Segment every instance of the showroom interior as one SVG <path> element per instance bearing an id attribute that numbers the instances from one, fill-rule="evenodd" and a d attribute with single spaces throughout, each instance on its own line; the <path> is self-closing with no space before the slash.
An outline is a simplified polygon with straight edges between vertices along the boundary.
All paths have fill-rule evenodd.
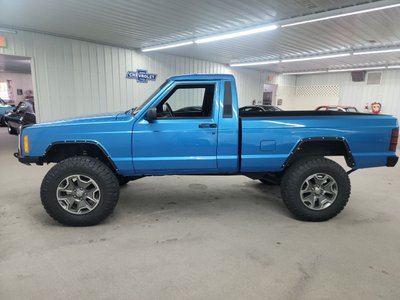
<path id="1" fill-rule="evenodd" d="M 400 299 L 400 240 L 399 167 L 393 162 L 396 152 L 400 109 L 400 2 L 393 0 L 306 0 L 268 1 L 120 0 L 116 1 L 94 0 L 1 0 L 0 5 L 0 157 L 1 174 L 0 205 L 0 299 Z M 239 172 L 189 172 L 193 165 L 207 163 L 194 155 L 186 157 L 188 165 L 175 173 L 157 170 L 128 175 L 119 173 L 120 166 L 145 164 L 145 159 L 135 159 L 137 148 L 121 149 L 118 139 L 129 136 L 130 145 L 141 139 L 133 128 L 120 127 L 118 137 L 113 135 L 113 121 L 134 120 L 146 106 L 172 84 L 188 85 L 183 89 L 197 88 L 207 80 L 225 83 L 213 87 L 215 106 L 208 109 L 217 122 L 210 129 L 218 145 L 236 145 Z M 111 174 L 118 187 L 119 201 L 107 218 L 91 226 L 75 227 L 56 219 L 44 199 L 51 168 L 61 164 L 73 148 L 61 145 L 74 143 L 78 137 L 91 144 L 73 157 L 90 156 L 100 134 L 109 143 L 96 158 Z M 284 170 L 296 167 L 294 157 L 302 148 L 312 152 L 306 160 L 317 155 L 331 158 L 351 180 L 351 193 L 345 209 L 325 222 L 309 222 L 298 218 L 288 206 L 284 189 L 290 186 Z M 281 166 L 283 173 L 260 173 L 261 155 L 253 157 L 253 174 L 244 171 L 249 145 L 263 126 L 274 126 L 254 151 L 275 151 L 287 146 L 287 152 L 269 156 L 271 163 L 285 154 L 288 160 Z M 191 99 L 187 90 L 175 99 L 183 108 L 180 112 L 166 102 L 156 108 L 155 117 L 182 113 L 181 125 L 190 114 L 204 114 L 205 107 Z M 178 159 L 179 148 L 202 149 L 211 139 L 179 138 L 171 135 L 171 144 L 148 143 L 162 150 L 172 145 L 164 167 Z M 303 146 L 302 131 L 319 146 L 326 137 L 309 135 L 321 129 L 343 146 L 323 153 Z M 231 116 L 239 127 L 229 139 L 219 133 L 229 129 L 223 122 L 229 80 L 233 74 L 230 93 Z M 48 142 L 43 158 L 22 159 L 39 144 Z M 100 203 L 107 190 L 84 174 L 82 181 L 98 188 Z M 104 122 L 100 131 L 88 134 L 95 122 Z M 276 129 L 285 126 L 290 129 L 273 140 Z M 207 99 L 208 87 L 203 94 L 196 90 L 194 95 Z M 141 151 L 144 156 L 157 150 L 149 147 Z M 375 152 L 369 156 L 360 152 L 368 148 Z M 151 123 L 147 114 L 139 123 Z M 300 142 L 290 149 L 291 138 Z M 63 185 L 62 180 L 57 187 L 57 198 Z M 58 210 L 66 209 L 60 200 Z M 233 159 L 227 153 L 223 159 Z"/>

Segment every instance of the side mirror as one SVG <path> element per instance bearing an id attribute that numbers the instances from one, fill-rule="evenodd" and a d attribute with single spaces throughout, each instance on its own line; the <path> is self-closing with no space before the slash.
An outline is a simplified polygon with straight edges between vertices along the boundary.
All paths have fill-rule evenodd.
<path id="1" fill-rule="evenodd" d="M 157 111 L 156 107 L 152 107 L 147 111 L 146 115 L 144 119 L 148 121 L 150 123 L 157 119 Z"/>

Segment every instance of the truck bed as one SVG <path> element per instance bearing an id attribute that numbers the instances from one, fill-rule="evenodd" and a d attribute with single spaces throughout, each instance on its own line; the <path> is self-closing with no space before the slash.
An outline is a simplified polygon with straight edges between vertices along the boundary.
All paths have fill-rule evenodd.
<path id="1" fill-rule="evenodd" d="M 306 110 L 295 110 L 291 111 L 275 111 L 253 112 L 241 112 L 239 116 L 244 118 L 259 117 L 276 117 L 297 116 L 372 116 L 386 116 L 382 114 L 378 115 L 368 113 L 354 112 L 332 111 L 326 111 Z"/>
<path id="2" fill-rule="evenodd" d="M 268 172 L 278 172 L 282 170 L 286 161 L 302 141 L 311 140 L 316 141 L 321 140 L 338 139 L 346 143 L 351 152 L 354 163 L 353 168 L 363 168 L 381 166 L 385 166 L 387 157 L 394 156 L 393 152 L 389 151 L 391 132 L 393 128 L 397 127 L 397 122 L 394 117 L 386 115 L 378 115 L 362 113 L 354 113 L 327 111 L 277 111 L 275 112 L 249 113 L 240 115 L 241 141 L 241 172 L 259 172 L 268 166 Z"/>

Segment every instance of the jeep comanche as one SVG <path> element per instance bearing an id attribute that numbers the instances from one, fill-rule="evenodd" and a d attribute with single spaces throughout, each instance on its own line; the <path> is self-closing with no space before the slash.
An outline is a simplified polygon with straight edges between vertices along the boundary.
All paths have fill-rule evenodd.
<path id="1" fill-rule="evenodd" d="M 21 163 L 29 164 L 58 163 L 52 167 L 43 180 L 40 193 L 44 207 L 51 217 L 67 226 L 84 226 L 97 224 L 111 214 L 119 199 L 119 186 L 133 180 L 147 176 L 170 175 L 244 175 L 267 184 L 279 184 L 283 201 L 293 215 L 300 220 L 323 221 L 334 217 L 345 207 L 350 195 L 349 173 L 357 169 L 385 166 L 394 167 L 397 162 L 396 149 L 398 138 L 398 124 L 395 116 L 323 111 L 284 111 L 239 113 L 238 100 L 235 81 L 233 75 L 187 75 L 171 77 L 140 106 L 121 113 L 43 123 L 21 128 L 19 134 L 19 149 L 15 155 Z M 326 158 L 328 156 L 343 156 L 349 168 L 347 173 L 338 163 Z"/>

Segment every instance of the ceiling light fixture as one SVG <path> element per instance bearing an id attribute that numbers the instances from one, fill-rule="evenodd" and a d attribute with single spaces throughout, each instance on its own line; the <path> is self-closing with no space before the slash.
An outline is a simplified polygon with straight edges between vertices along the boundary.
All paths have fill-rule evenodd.
<path id="1" fill-rule="evenodd" d="M 328 70 L 328 72 L 343 72 L 356 71 L 373 70 L 385 69 L 387 67 L 383 66 L 374 67 L 358 68 L 342 69 L 336 69 Z"/>
<path id="2" fill-rule="evenodd" d="M 373 8 L 356 11 L 353 12 L 343 13 L 335 15 L 324 17 L 308 20 L 291 23 L 283 25 L 280 26 L 282 27 L 290 27 L 292 26 L 304 24 L 317 22 L 325 20 L 333 19 L 348 16 L 366 13 L 376 11 L 383 10 L 391 8 L 399 7 L 400 3 L 396 3 L 396 4 L 389 5 Z"/>
<path id="3" fill-rule="evenodd" d="M 348 53 L 343 53 L 341 54 L 337 54 L 318 56 L 306 57 L 300 58 L 288 59 L 284 59 L 281 61 L 282 63 L 291 62 L 305 61 L 312 60 L 325 59 L 341 57 L 349 56 L 352 54 Z"/>
<path id="4" fill-rule="evenodd" d="M 355 55 L 361 55 L 372 54 L 387 53 L 396 52 L 400 52 L 400 48 L 396 48 L 394 49 L 387 49 L 375 50 L 363 51 L 359 51 L 352 53 Z"/>
<path id="5" fill-rule="evenodd" d="M 254 62 L 234 63 L 230 64 L 230 67 L 235 67 L 250 66 L 263 65 L 276 64 L 280 62 L 280 60 L 274 60 L 270 61 L 266 61 Z"/>
<path id="6" fill-rule="evenodd" d="M 386 68 L 391 69 L 399 69 L 400 67 L 400 65 L 391 65 L 393 66 L 389 66 Z"/>
<path id="7" fill-rule="evenodd" d="M 195 42 L 191 41 L 187 41 L 185 42 L 175 43 L 171 44 L 167 44 L 158 46 L 143 48 L 140 50 L 143 52 L 148 52 L 160 50 L 172 48 L 184 46 L 193 44 Z"/>
<path id="8" fill-rule="evenodd" d="M 6 33 L 17 34 L 17 31 L 15 30 L 10 29 L 6 28 L 0 28 L 0 33 Z"/>
<path id="9" fill-rule="evenodd" d="M 268 25 L 266 26 L 259 27 L 238 31 L 236 31 L 228 33 L 215 35 L 195 40 L 195 43 L 199 44 L 211 42 L 239 37 L 255 34 L 275 30 L 280 27 L 277 25 Z"/>
<path id="10" fill-rule="evenodd" d="M 282 73 L 282 75 L 301 75 L 312 74 L 316 74 L 327 73 L 326 69 L 325 71 L 314 71 L 298 72 L 294 72 Z"/>
<path id="11" fill-rule="evenodd" d="M 305 61 L 312 60 L 325 59 L 341 57 L 349 56 L 352 54 L 350 53 L 342 53 L 340 54 L 324 55 L 320 56 L 316 56 L 299 58 L 287 59 L 279 60 L 265 61 L 253 62 L 233 63 L 229 65 L 232 67 L 253 66 L 261 65 L 276 64 L 282 62 L 280 63 L 292 62 Z"/>

